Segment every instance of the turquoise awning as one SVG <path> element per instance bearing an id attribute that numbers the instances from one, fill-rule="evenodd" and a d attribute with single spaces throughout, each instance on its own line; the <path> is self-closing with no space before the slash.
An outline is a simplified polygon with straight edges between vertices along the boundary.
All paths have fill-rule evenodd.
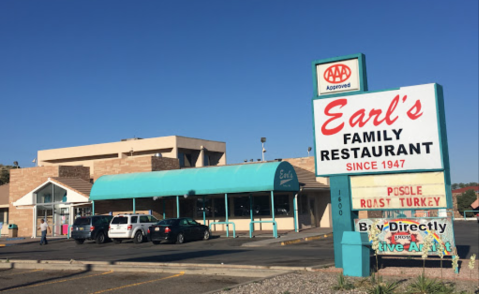
<path id="1" fill-rule="evenodd" d="M 295 192 L 299 190 L 298 178 L 292 165 L 287 162 L 269 162 L 260 163 L 185 169 L 101 176 L 93 185 L 90 195 L 90 200 L 102 200 L 125 199 L 185 195 L 200 195 L 270 191 L 284 191 Z"/>

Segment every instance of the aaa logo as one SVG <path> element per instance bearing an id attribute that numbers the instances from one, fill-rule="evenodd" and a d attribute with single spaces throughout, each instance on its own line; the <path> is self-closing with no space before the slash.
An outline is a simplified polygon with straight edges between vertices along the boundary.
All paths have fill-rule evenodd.
<path id="1" fill-rule="evenodd" d="M 341 83 L 347 80 L 351 75 L 351 69 L 347 66 L 343 64 L 335 64 L 326 69 L 326 70 L 323 75 L 325 80 L 330 83 L 336 84 Z"/>

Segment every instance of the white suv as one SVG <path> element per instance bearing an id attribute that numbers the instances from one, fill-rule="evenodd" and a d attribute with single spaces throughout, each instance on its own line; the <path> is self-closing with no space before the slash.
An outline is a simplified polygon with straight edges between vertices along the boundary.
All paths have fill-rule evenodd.
<path id="1" fill-rule="evenodd" d="M 155 217 L 151 215 L 139 214 L 119 214 L 121 215 L 114 216 L 110 223 L 110 225 L 108 233 L 108 237 L 113 240 L 113 242 L 117 244 L 121 243 L 125 239 L 133 239 L 134 243 L 142 243 L 146 236 L 149 226 L 153 225 L 159 222 Z"/>

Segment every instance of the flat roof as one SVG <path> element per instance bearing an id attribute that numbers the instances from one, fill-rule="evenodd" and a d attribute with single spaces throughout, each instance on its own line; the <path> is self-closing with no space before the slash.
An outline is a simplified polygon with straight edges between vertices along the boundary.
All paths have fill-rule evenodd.
<path id="1" fill-rule="evenodd" d="M 267 162 L 263 163 L 196 168 L 115 175 L 106 175 L 101 177 L 94 183 L 90 195 L 90 200 L 108 200 L 189 195 L 189 196 L 202 195 L 272 191 L 294 192 L 299 191 L 299 184 L 297 175 L 292 165 L 287 162 Z"/>

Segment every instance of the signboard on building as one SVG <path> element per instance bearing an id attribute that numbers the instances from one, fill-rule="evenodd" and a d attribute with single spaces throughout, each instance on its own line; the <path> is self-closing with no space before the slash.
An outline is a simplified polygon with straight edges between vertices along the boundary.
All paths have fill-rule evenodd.
<path id="1" fill-rule="evenodd" d="M 440 170 L 444 168 L 439 133 L 437 87 L 436 83 L 416 86 L 405 87 L 395 90 L 376 92 L 368 92 L 363 94 L 339 96 L 313 100 L 316 156 L 317 176 L 327 176 L 345 174 L 395 172 L 421 170 Z"/>
<path id="2" fill-rule="evenodd" d="M 354 59 L 344 60 L 334 62 L 318 64 L 316 66 L 317 88 L 317 96 L 321 95 L 332 94 L 349 91 L 356 91 L 360 89 L 360 81 L 359 64 L 358 58 L 352 58 Z"/>
<path id="3" fill-rule="evenodd" d="M 428 255 L 437 255 L 439 242 L 444 246 L 444 255 L 453 255 L 453 249 L 455 246 L 452 222 L 450 218 L 400 218 L 396 219 L 355 219 L 355 231 L 366 233 L 375 222 L 380 231 L 379 238 L 379 254 L 386 255 L 421 255 L 421 251 L 422 245 L 427 235 L 432 234 L 434 237 L 433 245 Z"/>
<path id="4" fill-rule="evenodd" d="M 352 206 L 352 210 L 391 209 L 397 209 L 401 210 L 408 209 L 434 209 L 447 208 L 445 180 L 443 172 L 428 172 L 424 173 L 409 173 L 360 176 L 354 176 L 350 177 L 351 184 Z"/>

